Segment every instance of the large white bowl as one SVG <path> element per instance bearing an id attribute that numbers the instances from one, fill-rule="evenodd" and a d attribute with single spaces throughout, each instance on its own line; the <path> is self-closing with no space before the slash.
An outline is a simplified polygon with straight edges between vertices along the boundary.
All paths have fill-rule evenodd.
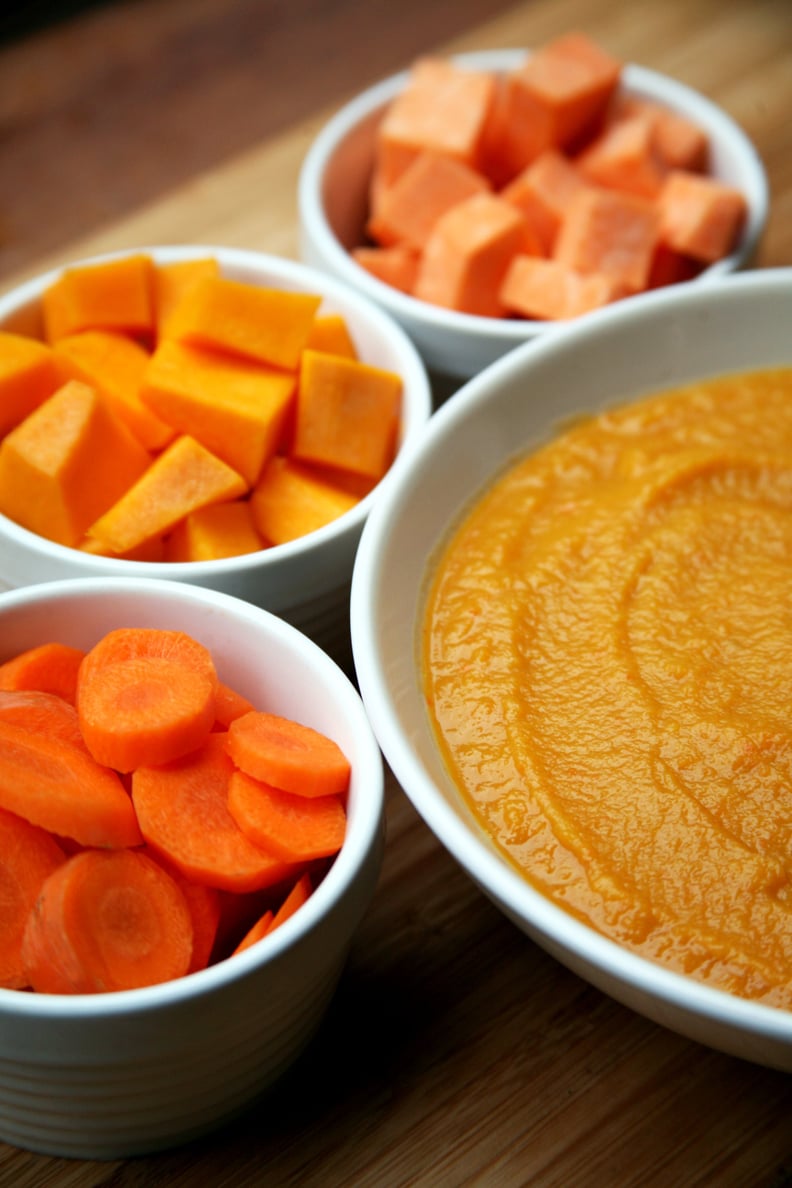
<path id="1" fill-rule="evenodd" d="M 186 581 L 237 596 L 286 618 L 340 660 L 349 650 L 348 598 L 354 556 L 365 518 L 387 483 L 387 474 L 379 485 L 347 513 L 321 529 L 297 540 L 239 557 L 206 562 L 160 563 L 101 558 L 51 542 L 0 515 L 0 588 L 68 578 L 95 576 L 144 576 Z M 323 295 L 322 312 L 340 312 L 345 316 L 362 360 L 399 373 L 403 379 L 403 399 L 399 454 L 410 452 L 432 411 L 431 391 L 424 366 L 410 339 L 388 315 L 337 280 L 297 262 L 241 249 L 195 245 L 135 249 L 162 263 L 207 256 L 217 257 L 222 274 L 237 281 Z M 38 335 L 41 331 L 40 298 L 61 270 L 54 270 L 23 284 L 0 297 L 0 328 Z M 118 252 L 73 263 L 85 264 L 129 253 Z"/>
<path id="2" fill-rule="evenodd" d="M 408 75 L 404 71 L 369 88 L 340 109 L 321 130 L 305 157 L 299 180 L 298 195 L 302 259 L 351 286 L 384 309 L 403 326 L 417 346 L 429 368 L 443 375 L 468 378 L 523 342 L 557 332 L 559 325 L 542 321 L 486 318 L 443 309 L 402 293 L 374 278 L 351 257 L 350 248 L 362 243 L 377 130 L 389 102 L 404 88 Z M 744 231 L 734 252 L 701 273 L 694 283 L 699 284 L 745 267 L 752 261 L 768 216 L 768 185 L 762 162 L 747 135 L 724 111 L 694 90 L 666 76 L 638 66 L 627 65 L 622 74 L 624 94 L 657 102 L 693 119 L 710 136 L 712 175 L 740 188 L 747 198 L 749 212 Z M 496 50 L 458 56 L 453 60 L 470 69 L 506 74 L 526 58 L 524 50 Z"/>
<path id="3" fill-rule="evenodd" d="M 575 919 L 528 885 L 485 839 L 450 780 L 432 730 L 421 688 L 418 633 L 430 560 L 463 508 L 516 454 L 547 438 L 564 418 L 709 375 L 792 363 L 792 268 L 742 274 L 716 283 L 649 295 L 593 315 L 562 334 L 519 349 L 462 388 L 435 416 L 420 447 L 372 515 L 363 534 L 353 577 L 352 598 L 353 651 L 363 700 L 389 765 L 419 814 L 473 880 L 520 928 L 567 966 L 615 998 L 661 1024 L 718 1049 L 770 1066 L 792 1070 L 792 1013 L 743 1000 L 671 972 L 625 950 Z"/>
<path id="4" fill-rule="evenodd" d="M 188 1140 L 237 1113 L 280 1076 L 313 1037 L 333 993 L 356 928 L 373 895 L 380 868 L 383 839 L 383 773 L 381 756 L 357 693 L 342 671 L 314 644 L 279 618 L 230 596 L 181 583 L 144 579 L 99 578 L 40 584 L 0 595 L 0 659 L 49 639 L 86 648 L 115 626 L 138 625 L 186 631 L 210 648 L 221 678 L 262 707 L 301 720 L 337 740 L 352 765 L 346 840 L 325 877 L 304 906 L 272 934 L 243 953 L 181 979 L 143 989 L 95 995 L 59 996 L 0 989 L 0 1140 L 39 1152 L 87 1158 L 114 1158 L 148 1152 Z"/>

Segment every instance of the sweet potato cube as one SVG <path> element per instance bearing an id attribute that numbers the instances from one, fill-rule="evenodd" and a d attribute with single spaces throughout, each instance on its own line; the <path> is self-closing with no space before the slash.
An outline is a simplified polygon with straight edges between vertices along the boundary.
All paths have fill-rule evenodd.
<path id="1" fill-rule="evenodd" d="M 653 145 L 655 151 L 667 170 L 678 169 L 696 172 L 704 171 L 707 167 L 709 151 L 709 141 L 707 132 L 695 122 L 677 112 L 651 101 L 631 96 L 624 96 L 612 105 L 609 118 L 611 122 L 640 115 L 649 120 L 653 130 Z"/>
<path id="2" fill-rule="evenodd" d="M 115 413 L 148 450 L 155 451 L 164 447 L 175 435 L 174 430 L 140 400 L 139 386 L 149 359 L 149 351 L 129 336 L 113 331 L 89 330 L 57 339 L 53 349 L 64 371 L 72 377 L 94 386 L 107 400 Z"/>
<path id="3" fill-rule="evenodd" d="M 553 257 L 573 270 L 584 274 L 601 273 L 609 275 L 629 292 L 638 292 L 646 287 L 659 234 L 659 215 L 654 203 L 636 196 L 588 187 L 579 193 L 572 201 L 562 223 L 554 248 Z"/>
<path id="4" fill-rule="evenodd" d="M 279 455 L 271 460 L 250 498 L 251 509 L 258 530 L 266 542 L 276 545 L 298 538 L 325 526 L 356 505 L 359 500 L 353 495 L 337 488 L 311 473 L 311 468 Z"/>
<path id="5" fill-rule="evenodd" d="M 318 350 L 352 359 L 357 359 L 357 351 L 345 318 L 340 314 L 328 314 L 316 317 L 312 323 L 305 349 Z"/>
<path id="6" fill-rule="evenodd" d="M 545 253 L 550 254 L 564 214 L 572 199 L 586 184 L 574 164 L 560 152 L 551 149 L 544 152 L 500 192 L 500 198 L 510 202 L 520 210 L 537 233 Z"/>
<path id="7" fill-rule="evenodd" d="M 399 374 L 362 363 L 307 349 L 302 356 L 291 454 L 296 461 L 336 467 L 374 478 L 382 477 L 392 460 L 398 429 L 402 384 Z"/>
<path id="8" fill-rule="evenodd" d="M 319 295 L 264 287 L 219 277 L 208 277 L 199 281 L 189 289 L 169 319 L 169 335 L 183 343 L 224 351 L 283 369 L 297 370 L 301 352 L 305 347 L 313 319 L 321 302 Z"/>
<path id="9" fill-rule="evenodd" d="M 565 265 L 555 260 L 518 255 L 512 262 L 501 288 L 501 299 L 506 309 L 529 318 L 545 320 L 570 319 L 600 307 L 625 295 L 624 289 L 610 276 L 599 274 L 584 275 L 574 272 Z"/>
<path id="10" fill-rule="evenodd" d="M 245 500 L 233 500 L 228 502 L 206 506 L 191 513 L 176 525 L 167 542 L 167 560 L 178 562 L 208 561 L 237 556 L 257 551 L 263 547 L 263 542 L 256 528 L 249 502 Z"/>
<path id="11" fill-rule="evenodd" d="M 517 254 L 541 254 L 541 243 L 525 218 L 513 205 L 494 195 L 480 193 L 459 204 L 439 219 L 422 255 L 413 294 L 420 299 L 448 308 L 481 316 L 500 316 L 504 312 L 499 296 L 500 287 L 511 260 Z"/>
<path id="12" fill-rule="evenodd" d="M 487 171 L 501 184 L 515 177 L 541 153 L 551 148 L 568 149 L 578 140 L 592 131 L 603 117 L 620 78 L 620 64 L 583 34 L 571 33 L 549 43 L 528 57 L 521 67 L 505 77 L 494 99 L 484 137 Z"/>
<path id="13" fill-rule="evenodd" d="M 417 276 L 419 264 L 419 253 L 403 246 L 395 246 L 390 248 L 358 247 L 353 249 L 352 254 L 356 262 L 378 280 L 408 294 L 412 293 Z"/>
<path id="14" fill-rule="evenodd" d="M 389 106 L 379 129 L 376 160 L 377 172 L 383 185 L 392 185 L 419 152 L 431 150 L 476 168 L 478 161 L 482 134 L 494 88 L 493 76 L 485 72 L 469 71 L 446 59 L 424 57 L 414 64 L 405 87 Z"/>
<path id="15" fill-rule="evenodd" d="M 106 329 L 119 331 L 136 336 L 151 336 L 154 328 L 153 289 L 153 263 L 148 255 L 134 254 L 90 265 L 77 266 L 66 269 L 41 297 L 45 337 L 51 343 L 64 336 L 89 329 Z"/>
<path id="16" fill-rule="evenodd" d="M 68 381 L 7 435 L 0 447 L 0 512 L 32 531 L 66 546 L 76 546 L 90 524 L 117 500 L 146 470 L 151 456 L 112 412 L 96 390 L 78 381 Z"/>
<path id="17" fill-rule="evenodd" d="M 742 192 L 715 179 L 683 171 L 672 171 L 668 176 L 658 200 L 660 211 L 660 239 L 673 249 L 705 264 L 710 264 L 729 254 L 737 244 L 747 212 L 747 202 Z"/>
<path id="18" fill-rule="evenodd" d="M 155 265 L 153 277 L 154 285 L 154 312 L 157 341 L 167 335 L 170 316 L 186 294 L 197 282 L 207 277 L 219 277 L 219 266 L 216 257 L 202 257 L 193 259 L 173 261 L 169 263 Z"/>
<path id="19" fill-rule="evenodd" d="M 113 553 L 124 554 L 154 537 L 164 536 L 183 518 L 191 512 L 209 504 L 237 498 L 246 492 L 247 486 L 243 478 L 194 439 L 185 434 L 176 438 L 151 464 L 138 481 L 128 488 L 107 512 L 90 525 L 87 534 Z"/>
<path id="20" fill-rule="evenodd" d="M 296 388 L 296 376 L 289 372 L 275 370 L 242 358 L 193 347 L 168 338 L 159 345 L 152 355 L 141 380 L 140 397 L 144 404 L 180 433 L 188 433 L 244 477 L 250 487 L 255 483 L 264 465 L 276 450 Z"/>
<path id="21" fill-rule="evenodd" d="M 16 426 L 56 390 L 62 384 L 62 376 L 51 348 L 47 345 L 29 337 L 11 332 L 0 331 L 0 438 Z"/>
<path id="22" fill-rule="evenodd" d="M 642 113 L 609 124 L 575 160 L 584 179 L 595 184 L 652 199 L 658 195 L 668 170 L 656 147 L 655 123 Z"/>
<path id="23" fill-rule="evenodd" d="M 474 194 L 488 191 L 490 187 L 484 176 L 464 163 L 434 152 L 421 152 L 410 164 L 396 181 L 381 196 L 367 226 L 368 235 L 383 246 L 404 245 L 420 251 L 424 246 L 435 224 L 442 214 Z"/>
<path id="24" fill-rule="evenodd" d="M 647 288 L 652 289 L 683 282 L 691 279 L 697 275 L 701 270 L 702 265 L 688 256 L 676 251 L 660 240 L 655 249 L 648 281 Z"/>

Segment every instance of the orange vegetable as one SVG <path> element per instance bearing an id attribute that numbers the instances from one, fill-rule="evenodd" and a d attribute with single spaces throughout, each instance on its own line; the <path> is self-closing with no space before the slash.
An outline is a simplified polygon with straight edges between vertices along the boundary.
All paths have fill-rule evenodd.
<path id="1" fill-rule="evenodd" d="M 416 297 L 444 307 L 482 316 L 500 316 L 504 312 L 499 297 L 500 287 L 511 260 L 516 254 L 541 254 L 541 243 L 525 218 L 512 204 L 494 195 L 478 194 L 455 206 L 438 220 L 428 241 L 419 266 L 414 292 Z"/>
<path id="2" fill-rule="evenodd" d="M 295 370 L 321 300 L 319 296 L 251 285 L 219 277 L 204 279 L 192 286 L 174 311 L 169 322 L 169 335 L 191 345 L 223 350 L 273 366 Z"/>
<path id="3" fill-rule="evenodd" d="M 585 179 L 594 184 L 652 199 L 659 194 L 668 169 L 656 147 L 656 132 L 654 122 L 640 113 L 629 118 L 621 119 L 607 126 L 576 159 L 576 165 Z"/>
<path id="4" fill-rule="evenodd" d="M 725 256 L 733 249 L 747 213 L 747 203 L 742 193 L 735 188 L 710 178 L 682 171 L 673 171 L 668 175 L 659 198 L 660 216 L 660 239 L 674 250 L 707 264 Z"/>
<path id="5" fill-rule="evenodd" d="M 500 192 L 500 196 L 514 205 L 522 212 L 538 236 L 543 254 L 550 254 L 563 217 L 572 199 L 586 184 L 574 164 L 559 151 L 551 149 L 543 152 Z"/>
<path id="6" fill-rule="evenodd" d="M 514 259 L 504 280 L 500 295 L 504 307 L 525 317 L 537 319 L 565 319 L 574 318 L 626 295 L 626 290 L 610 276 L 594 273 L 583 275 L 574 271 L 559 261 L 519 255 Z"/>
<path id="7" fill-rule="evenodd" d="M 196 882 L 234 892 L 249 892 L 276 884 L 291 873 L 292 867 L 252 844 L 235 822 L 227 807 L 228 785 L 234 766 L 226 748 L 226 735 L 217 732 L 210 735 L 202 747 L 181 759 L 155 768 L 139 768 L 132 775 L 132 797 L 142 833 L 154 850 L 163 854 L 182 874 Z"/>
<path id="8" fill-rule="evenodd" d="M 308 468 L 282 456 L 275 456 L 268 465 L 250 498 L 250 505 L 256 526 L 264 540 L 273 545 L 282 544 L 317 530 L 336 519 L 358 503 L 358 497 L 319 477 Z"/>
<path id="9" fill-rule="evenodd" d="M 360 246 L 353 249 L 352 254 L 357 263 L 377 279 L 405 293 L 412 293 L 417 276 L 420 257 L 414 250 L 401 246 L 386 248 Z"/>
<path id="10" fill-rule="evenodd" d="M 166 763 L 198 748 L 205 740 L 214 724 L 217 677 L 210 652 L 185 633 L 145 628 L 113 630 L 87 653 L 80 670 L 77 692 L 77 710 L 84 741 L 96 761 L 123 773 L 139 767 Z"/>
<path id="11" fill-rule="evenodd" d="M 0 694 L 0 720 L 19 726 L 28 731 L 61 739 L 87 751 L 80 729 L 78 717 L 75 707 L 58 695 L 33 689 L 1 689 Z"/>
<path id="12" fill-rule="evenodd" d="M 182 892 L 189 912 L 192 926 L 192 949 L 187 974 L 207 967 L 210 962 L 217 938 L 221 916 L 220 893 L 214 888 L 197 883 L 187 878 L 161 856 L 157 855 L 155 859 L 168 873 Z"/>
<path id="13" fill-rule="evenodd" d="M 69 377 L 80 380 L 97 389 L 107 400 L 112 410 L 147 450 L 154 451 L 161 449 L 175 436 L 175 430 L 147 407 L 140 399 L 140 383 L 149 359 L 149 352 L 133 339 L 119 332 L 92 330 L 59 338 L 54 347 L 55 356 Z"/>
<path id="14" fill-rule="evenodd" d="M 257 530 L 250 505 L 247 501 L 237 500 L 224 503 L 209 505 L 189 514 L 176 526 L 168 540 L 167 549 L 167 560 L 174 562 L 204 561 L 243 555 L 263 548 L 263 541 Z"/>
<path id="15" fill-rule="evenodd" d="M 326 735 L 304 724 L 265 711 L 255 711 L 232 721 L 227 734 L 228 752 L 238 768 L 245 773 L 278 789 L 305 797 L 321 797 L 345 794 L 348 788 L 350 776 L 350 764 L 339 745 Z"/>
<path id="16" fill-rule="evenodd" d="M 271 909 L 267 909 L 255 922 L 232 951 L 232 955 L 236 955 L 246 950 L 263 938 L 270 930 L 274 919 L 274 915 Z"/>
<path id="17" fill-rule="evenodd" d="M 352 359 L 357 359 L 357 351 L 345 319 L 341 314 L 327 314 L 315 317 L 311 325 L 306 343 L 306 349 L 318 350 Z"/>
<path id="18" fill-rule="evenodd" d="M 659 234 L 659 217 L 655 204 L 632 195 L 587 187 L 572 200 L 562 223 L 554 249 L 554 259 L 583 274 L 598 273 L 607 275 L 630 292 L 638 292 L 646 287 Z"/>
<path id="19" fill-rule="evenodd" d="M 170 316 L 184 297 L 197 282 L 207 277 L 219 277 L 219 266 L 215 257 L 204 257 L 157 264 L 154 269 L 153 278 L 153 297 L 156 338 L 159 342 L 170 333 Z"/>
<path id="20" fill-rule="evenodd" d="M 270 933 L 292 916 L 310 897 L 312 890 L 311 877 L 305 871 L 298 879 L 275 914 L 268 930 Z"/>
<path id="21" fill-rule="evenodd" d="M 148 453 L 109 409 L 95 390 L 75 380 L 60 388 L 5 437 L 0 447 L 0 510 L 22 526 L 62 545 L 77 545 L 90 524 L 103 513 L 142 475 L 151 461 Z"/>
<path id="22" fill-rule="evenodd" d="M 55 356 L 48 346 L 32 338 L 7 331 L 0 331 L 0 438 L 17 425 L 55 391 L 62 383 L 62 376 Z"/>
<path id="23" fill-rule="evenodd" d="M 233 720 L 254 709 L 253 704 L 240 693 L 223 682 L 218 682 L 215 698 L 215 728 L 226 731 Z"/>
<path id="24" fill-rule="evenodd" d="M 27 921 L 45 881 L 66 858 L 61 848 L 48 832 L 9 812 L 0 809 L 0 928 L 0 986 L 7 989 L 23 989 L 29 984 L 22 957 L 22 942 Z"/>
<path id="25" fill-rule="evenodd" d="M 95 264 L 67 268 L 42 296 L 42 309 L 46 339 L 51 342 L 86 329 L 118 330 L 133 335 L 150 336 L 154 327 L 152 291 L 153 279 L 153 263 L 146 254 L 132 254 Z"/>
<path id="26" fill-rule="evenodd" d="M 131 801 L 117 774 L 98 763 L 80 748 L 62 738 L 36 733 L 0 719 L 0 806 L 55 834 L 73 839 L 82 845 L 113 848 L 139 845 L 142 840 Z"/>
<path id="27" fill-rule="evenodd" d="M 380 126 L 377 144 L 376 171 L 383 185 L 391 185 L 400 176 L 418 153 L 425 151 L 439 152 L 473 167 L 477 164 L 483 132 L 494 88 L 494 81 L 487 73 L 463 70 L 451 62 L 438 58 L 427 57 L 416 62 L 410 73 L 408 84 L 390 105 Z"/>
<path id="28" fill-rule="evenodd" d="M 297 864 L 337 853 L 343 843 L 346 825 L 346 815 L 340 799 L 337 795 L 307 797 L 283 791 L 239 771 L 232 774 L 229 785 L 228 807 L 237 824 L 253 843 L 287 862 Z"/>
<path id="29" fill-rule="evenodd" d="M 177 978 L 188 972 L 193 945 L 191 917 L 182 892 L 168 873 L 147 855 L 134 851 L 105 852 L 90 850 L 69 857 L 46 881 L 28 923 L 21 950 L 32 989 L 46 993 L 97 993 L 144 987 Z"/>
<path id="30" fill-rule="evenodd" d="M 623 98 L 615 105 L 610 118 L 615 120 L 640 114 L 651 123 L 653 130 L 653 143 L 655 151 L 667 170 L 676 169 L 691 171 L 704 171 L 707 167 L 709 148 L 707 133 L 696 123 L 676 112 L 649 101 L 630 97 Z"/>
<path id="31" fill-rule="evenodd" d="M 296 413 L 291 453 L 296 461 L 337 467 L 376 479 L 382 477 L 392 461 L 398 429 L 402 384 L 400 377 L 392 372 L 363 363 L 307 349 L 303 354 L 300 371 Z"/>
<path id="32" fill-rule="evenodd" d="M 449 156 L 427 151 L 418 154 L 393 184 L 384 190 L 367 225 L 368 234 L 384 247 L 400 245 L 422 251 L 435 224 L 442 214 L 474 194 L 486 192 L 491 188 L 483 175 L 469 166 Z"/>
<path id="33" fill-rule="evenodd" d="M 36 690 L 56 695 L 74 705 L 75 701 L 78 672 L 85 652 L 81 649 L 52 641 L 25 650 L 0 665 L 0 690 Z"/>
<path id="34" fill-rule="evenodd" d="M 211 503 L 235 498 L 243 494 L 247 488 L 244 478 L 188 435 L 181 435 L 157 457 L 137 482 L 130 486 L 114 505 L 88 528 L 88 535 L 98 540 L 103 547 L 117 554 L 126 553 L 154 537 L 162 536 L 193 510 Z"/>

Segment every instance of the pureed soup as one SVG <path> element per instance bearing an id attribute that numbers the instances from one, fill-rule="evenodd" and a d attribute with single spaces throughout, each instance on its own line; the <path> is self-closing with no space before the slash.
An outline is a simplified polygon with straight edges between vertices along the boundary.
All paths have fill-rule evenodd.
<path id="1" fill-rule="evenodd" d="M 484 829 L 531 884 L 578 918 L 637 953 L 739 995 L 792 1009 L 792 373 L 792 368 L 725 376 L 653 396 L 576 424 L 499 477 L 468 513 L 440 555 L 429 592 L 424 634 L 424 681 L 428 704 L 448 768 Z"/>

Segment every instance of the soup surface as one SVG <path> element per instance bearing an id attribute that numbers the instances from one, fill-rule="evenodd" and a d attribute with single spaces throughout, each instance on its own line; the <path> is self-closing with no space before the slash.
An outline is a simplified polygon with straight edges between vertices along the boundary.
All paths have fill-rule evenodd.
<path id="1" fill-rule="evenodd" d="M 426 698 L 448 767 L 486 832 L 534 886 L 579 918 L 637 953 L 735 993 L 792 1010 L 792 368 L 729 376 L 646 398 L 576 424 L 501 475 L 469 511 L 438 559 L 428 596 L 423 644 Z"/>

